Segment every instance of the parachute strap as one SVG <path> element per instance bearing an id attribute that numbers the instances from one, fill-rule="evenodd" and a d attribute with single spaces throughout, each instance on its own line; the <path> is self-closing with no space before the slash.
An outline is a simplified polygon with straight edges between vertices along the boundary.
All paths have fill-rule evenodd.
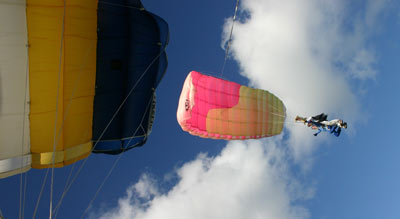
<path id="1" fill-rule="evenodd" d="M 30 169 L 31 159 L 31 155 L 23 155 L 25 156 L 9 158 L 9 159 L 0 160 L 0 179 L 20 173 L 22 174 L 24 172 L 29 170 Z"/>
<path id="2" fill-rule="evenodd" d="M 66 165 L 70 164 L 78 160 L 82 159 L 86 157 L 91 154 L 90 153 L 92 148 L 92 142 L 89 142 L 69 148 L 65 149 L 62 151 L 51 152 L 39 153 L 32 153 L 32 167 L 35 168 L 50 168 L 53 162 L 52 159 L 54 154 L 54 167 L 62 167 Z"/>

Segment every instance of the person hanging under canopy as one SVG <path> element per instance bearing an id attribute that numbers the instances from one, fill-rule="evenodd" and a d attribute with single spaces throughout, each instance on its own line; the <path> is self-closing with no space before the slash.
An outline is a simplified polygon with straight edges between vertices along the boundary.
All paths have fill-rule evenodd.
<path id="1" fill-rule="evenodd" d="M 321 114 L 314 116 L 307 117 L 296 116 L 295 121 L 298 122 L 302 122 L 309 127 L 318 131 L 313 135 L 316 136 L 321 132 L 324 131 L 331 133 L 337 137 L 339 137 L 342 128 L 348 129 L 347 128 L 347 123 L 340 119 L 327 120 L 328 116 L 329 115 L 322 113 Z"/>

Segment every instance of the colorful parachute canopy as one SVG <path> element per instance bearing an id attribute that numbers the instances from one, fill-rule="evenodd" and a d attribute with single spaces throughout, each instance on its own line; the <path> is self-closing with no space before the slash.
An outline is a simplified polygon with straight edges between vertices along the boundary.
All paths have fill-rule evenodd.
<path id="1" fill-rule="evenodd" d="M 155 111 L 155 90 L 166 70 L 167 64 L 165 49 L 169 39 L 168 24 L 158 16 L 143 10 L 132 10 L 131 7 L 142 7 L 139 1 L 131 1 L 119 0 L 113 2 L 126 7 L 122 7 L 108 4 L 99 4 L 98 15 L 98 34 L 97 55 L 98 65 L 94 106 L 93 141 L 99 140 L 93 152 L 100 153 L 116 154 L 144 144 L 150 133 Z M 120 106 L 125 100 L 124 104 L 103 135 L 104 129 Z"/>
<path id="2" fill-rule="evenodd" d="M 95 0 L 86 1 L 74 0 L 67 1 L 65 18 L 64 13 L 63 1 L 27 0 L 18 0 L 0 3 L 0 78 L 0 178 L 28 170 L 31 166 L 35 168 L 45 168 L 51 166 L 54 154 L 55 167 L 60 167 L 72 163 L 89 155 L 92 147 L 91 134 L 94 90 L 96 69 L 97 15 L 97 4 Z M 55 153 L 53 148 L 56 142 Z M 61 41 L 63 46 L 61 51 Z"/>
<path id="3" fill-rule="evenodd" d="M 282 101 L 272 94 L 267 91 L 251 88 L 232 82 L 210 76 L 207 76 L 195 71 L 191 71 L 188 75 L 184 83 L 179 102 L 177 113 L 177 120 L 183 130 L 188 132 L 193 135 L 208 138 L 232 140 L 237 139 L 250 139 L 266 137 L 277 135 L 281 133 L 286 115 L 286 110 Z"/>
<path id="4" fill-rule="evenodd" d="M 138 133 L 145 137 L 139 144 L 145 141 L 153 115 L 154 105 L 154 90 L 165 71 L 167 63 L 164 48 L 168 40 L 168 27 L 162 19 L 143 10 L 140 0 L 132 1 L 124 7 L 120 7 L 125 1 L 113 1 L 113 8 L 106 9 L 105 5 L 111 5 L 104 1 L 92 0 L 73 0 L 61 1 L 35 0 L 13 0 L 0 3 L 0 178 L 26 171 L 31 167 L 38 168 L 51 167 L 54 154 L 55 167 L 62 167 L 89 156 L 93 146 L 92 139 L 98 140 L 98 131 L 106 128 L 105 120 L 109 121 L 111 116 L 134 83 L 139 82 L 115 120 L 104 136 L 109 140 L 124 140 L 129 134 L 133 135 L 132 126 L 138 126 L 142 129 Z M 146 105 L 145 101 L 151 102 L 150 107 L 146 108 L 139 105 Z M 108 133 L 125 133 L 116 136 Z M 111 39 L 115 37 L 121 37 L 115 41 Z M 142 72 L 147 73 L 140 79 Z M 140 17 L 138 12 L 146 16 Z"/>

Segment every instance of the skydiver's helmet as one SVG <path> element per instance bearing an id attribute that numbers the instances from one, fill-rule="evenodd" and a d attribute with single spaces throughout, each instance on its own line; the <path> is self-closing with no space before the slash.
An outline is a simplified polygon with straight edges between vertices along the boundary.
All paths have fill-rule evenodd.
<path id="1" fill-rule="evenodd" d="M 347 122 L 345 122 L 342 120 L 340 120 L 339 123 L 339 127 L 344 128 L 348 129 L 347 128 Z"/>

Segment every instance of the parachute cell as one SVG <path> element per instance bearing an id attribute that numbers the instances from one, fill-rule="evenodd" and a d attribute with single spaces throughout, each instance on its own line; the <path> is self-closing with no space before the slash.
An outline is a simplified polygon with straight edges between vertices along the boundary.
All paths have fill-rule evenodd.
<path id="1" fill-rule="evenodd" d="M 286 110 L 282 101 L 272 94 L 267 91 L 251 88 L 232 82 L 210 76 L 207 76 L 193 70 L 187 77 L 184 83 L 179 102 L 177 113 L 177 120 L 183 130 L 201 137 L 219 139 L 250 139 L 266 137 L 277 135 L 281 133 L 286 115 Z"/>
<path id="2" fill-rule="evenodd" d="M 29 106 L 24 109 L 24 105 L 29 102 L 29 94 L 27 89 L 25 89 L 27 82 L 27 63 L 28 55 L 26 46 L 27 40 L 25 1 L 19 0 L 0 5 L 0 99 L 0 178 L 5 177 L 29 170 L 31 165 L 31 160 L 29 142 L 29 118 L 28 120 Z"/>
<path id="3" fill-rule="evenodd" d="M 91 150 L 91 133 L 95 77 L 96 71 L 97 12 L 97 0 L 90 0 L 86 1 L 76 0 L 66 1 L 65 10 L 63 1 L 27 0 L 27 21 L 29 48 L 29 68 L 30 106 L 30 120 L 32 163 L 32 167 L 39 168 L 50 167 L 52 162 L 55 127 L 57 131 L 56 137 L 55 166 L 60 167 L 72 163 L 89 155 Z M 61 42 L 63 46 L 60 52 Z"/>
<path id="4" fill-rule="evenodd" d="M 139 1 L 130 1 L 121 0 L 113 2 L 119 6 L 99 3 L 98 36 L 97 58 L 98 64 L 96 83 L 96 92 L 94 108 L 93 141 L 96 141 L 96 146 L 93 152 L 100 153 L 117 154 L 145 143 L 150 132 L 155 109 L 155 90 L 166 70 L 167 64 L 165 49 L 168 42 L 168 25 L 163 19 L 149 12 L 139 9 L 143 7 Z M 124 103 L 120 111 L 119 106 Z M 113 117 L 117 110 L 118 114 Z"/>

